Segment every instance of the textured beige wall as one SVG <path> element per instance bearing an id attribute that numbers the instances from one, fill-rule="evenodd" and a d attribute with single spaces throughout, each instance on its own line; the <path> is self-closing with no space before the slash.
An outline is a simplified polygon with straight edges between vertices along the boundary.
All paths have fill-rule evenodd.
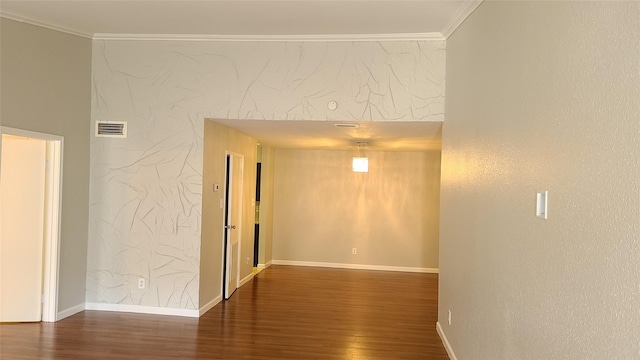
<path id="1" fill-rule="evenodd" d="M 60 254 L 58 310 L 62 311 L 76 305 L 84 303 L 85 298 L 89 198 L 89 151 L 91 107 L 90 101 L 91 87 L 91 40 L 1 18 L 1 32 L 1 104 L 0 117 L 4 126 L 64 136 L 61 243 Z"/>
<path id="2" fill-rule="evenodd" d="M 200 277 L 199 306 L 201 307 L 221 295 L 222 287 L 222 263 L 224 212 L 220 207 L 220 199 L 224 200 L 225 184 L 226 150 L 230 151 L 244 156 L 243 191 L 243 206 L 241 232 L 241 263 L 239 280 L 251 274 L 253 269 L 254 228 L 255 208 L 253 204 L 255 198 L 257 151 L 257 140 L 210 120 L 205 120 L 204 129 L 203 184 L 202 231 L 200 254 Z M 216 192 L 212 190 L 214 184 L 219 184 L 220 190 Z"/>
<path id="3" fill-rule="evenodd" d="M 351 169 L 351 161 L 355 151 L 280 150 L 276 150 L 275 169 L 273 260 L 283 260 L 426 268 L 438 268 L 438 225 L 440 152 L 367 152 L 370 169 L 368 173 L 354 173 Z M 358 249 L 358 255 L 350 254 L 353 247 Z"/>
<path id="4" fill-rule="evenodd" d="M 260 231 L 259 264 L 266 264 L 272 260 L 273 219 L 273 204 L 275 149 L 267 145 L 262 145 L 261 186 Z"/>
<path id="5" fill-rule="evenodd" d="M 439 321 L 458 359 L 640 359 L 640 169 L 640 2 L 484 2 L 447 41 L 446 119 L 443 126 Z M 535 192 L 549 190 L 549 220 L 535 218 Z M 447 325 L 447 311 L 452 310 L 452 326 Z"/>

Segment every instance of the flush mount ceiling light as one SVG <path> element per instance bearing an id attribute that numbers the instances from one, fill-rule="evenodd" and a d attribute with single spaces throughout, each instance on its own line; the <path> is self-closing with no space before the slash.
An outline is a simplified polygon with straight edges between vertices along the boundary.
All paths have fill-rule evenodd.
<path id="1" fill-rule="evenodd" d="M 352 171 L 355 172 L 368 172 L 368 159 L 365 155 L 363 149 L 363 147 L 367 145 L 367 143 L 365 142 L 357 142 L 357 144 L 359 152 L 359 156 L 357 157 L 353 157 L 352 160 Z"/>

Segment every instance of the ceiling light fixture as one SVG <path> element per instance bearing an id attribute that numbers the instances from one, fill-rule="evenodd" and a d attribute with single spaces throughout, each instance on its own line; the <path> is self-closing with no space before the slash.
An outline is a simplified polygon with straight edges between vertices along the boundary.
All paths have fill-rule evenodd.
<path id="1" fill-rule="evenodd" d="M 357 157 L 353 157 L 352 160 L 352 171 L 355 172 L 368 172 L 368 159 L 365 155 L 363 149 L 367 144 L 366 142 L 357 142 L 357 144 L 359 152 L 359 156 Z"/>

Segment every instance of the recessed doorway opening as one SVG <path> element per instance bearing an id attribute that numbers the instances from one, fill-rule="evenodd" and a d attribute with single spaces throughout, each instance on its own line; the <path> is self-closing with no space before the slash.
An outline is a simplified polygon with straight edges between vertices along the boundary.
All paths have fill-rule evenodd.
<path id="1" fill-rule="evenodd" d="M 1 162 L 0 167 L 0 268 L 0 322 L 55 322 L 57 318 L 59 247 L 60 240 L 63 136 L 55 135 L 5 127 L 0 127 L 1 140 L 0 145 Z"/>

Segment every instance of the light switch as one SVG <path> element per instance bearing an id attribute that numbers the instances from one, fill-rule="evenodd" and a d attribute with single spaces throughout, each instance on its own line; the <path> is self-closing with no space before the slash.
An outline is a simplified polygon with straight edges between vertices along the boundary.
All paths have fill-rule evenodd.
<path id="1" fill-rule="evenodd" d="M 536 195 L 536 216 L 537 218 L 546 219 L 548 218 L 548 191 L 543 191 L 545 192 L 538 192 Z"/>

